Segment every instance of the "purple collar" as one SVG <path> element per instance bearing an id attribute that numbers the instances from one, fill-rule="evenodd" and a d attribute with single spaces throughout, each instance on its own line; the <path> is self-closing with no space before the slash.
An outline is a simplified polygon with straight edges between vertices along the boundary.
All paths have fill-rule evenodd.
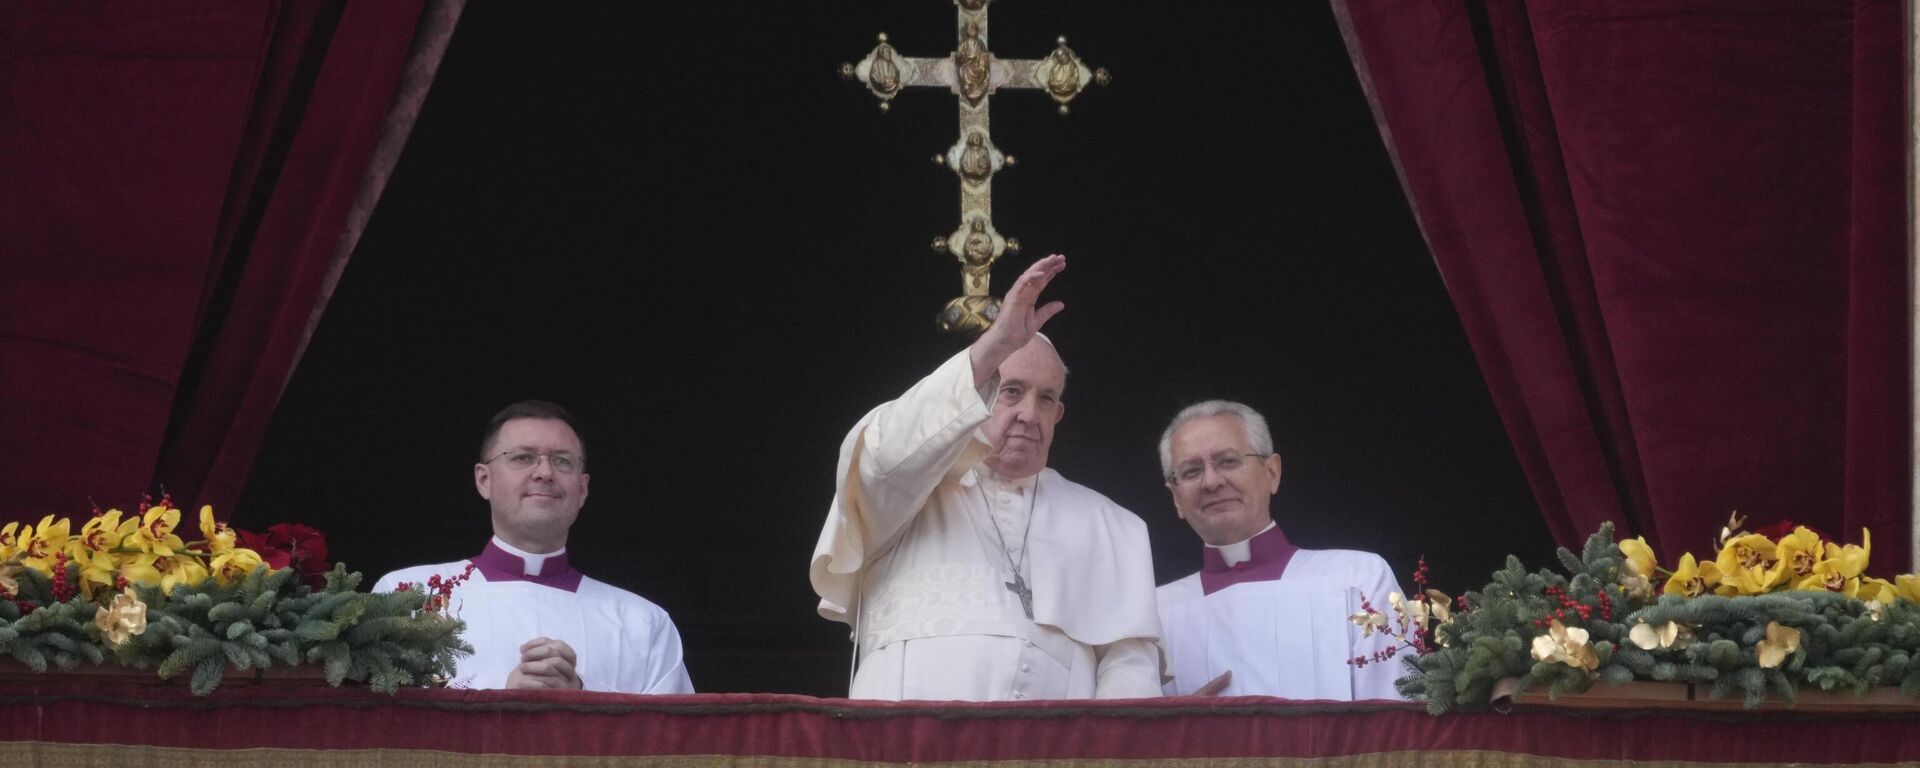
<path id="1" fill-rule="evenodd" d="M 490 540 L 481 553 L 471 559 L 477 569 L 489 582 L 526 581 L 569 592 L 576 592 L 583 575 L 572 567 L 565 552 L 548 557 L 542 562 L 541 575 L 529 575 L 525 573 L 525 561 L 520 557 L 502 549 Z"/>
<path id="2" fill-rule="evenodd" d="M 1291 544 L 1279 527 L 1275 526 L 1249 540 L 1250 559 L 1229 567 L 1217 548 L 1205 547 L 1203 551 L 1203 568 L 1199 574 L 1204 594 L 1211 594 L 1232 585 L 1245 582 L 1270 581 L 1280 579 L 1292 557 L 1299 549 Z"/>

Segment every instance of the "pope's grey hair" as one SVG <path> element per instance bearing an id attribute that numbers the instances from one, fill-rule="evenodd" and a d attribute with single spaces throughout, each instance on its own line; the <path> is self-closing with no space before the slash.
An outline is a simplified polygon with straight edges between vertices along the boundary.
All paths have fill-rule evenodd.
<path id="1" fill-rule="evenodd" d="M 1247 405 L 1237 402 L 1217 399 L 1196 403 L 1183 409 L 1174 417 L 1161 436 L 1158 447 L 1163 474 L 1172 474 L 1171 441 L 1175 433 L 1187 423 L 1200 419 L 1223 415 L 1232 415 L 1239 418 L 1245 435 L 1253 451 L 1264 455 L 1273 454 L 1273 442 L 1267 422 L 1262 415 Z"/>

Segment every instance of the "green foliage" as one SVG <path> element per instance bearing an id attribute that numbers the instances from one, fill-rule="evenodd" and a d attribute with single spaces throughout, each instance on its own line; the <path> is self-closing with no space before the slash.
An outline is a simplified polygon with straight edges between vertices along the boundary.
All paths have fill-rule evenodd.
<path id="1" fill-rule="evenodd" d="M 194 694 L 205 695 L 215 689 L 229 673 L 314 663 L 322 664 L 330 685 L 361 681 L 384 693 L 449 677 L 457 657 L 472 651 L 459 637 L 462 623 L 420 610 L 425 596 L 414 592 L 372 594 L 355 592 L 362 577 L 336 565 L 319 592 L 299 581 L 291 569 L 271 571 L 263 565 L 230 586 L 209 581 L 196 587 L 178 586 L 164 596 L 156 586 L 137 586 L 134 593 L 147 607 L 147 628 L 116 647 L 109 647 L 93 620 L 98 606 L 77 595 L 65 602 L 54 602 L 51 580 L 31 569 L 20 576 L 18 598 L 42 606 L 23 615 L 13 601 L 0 601 L 0 652 L 39 672 L 110 662 L 141 669 L 153 668 L 163 680 L 186 676 Z M 79 569 L 70 572 L 76 584 Z"/>
<path id="2" fill-rule="evenodd" d="M 1791 591 L 1741 597 L 1664 595 L 1652 600 L 1636 598 L 1620 587 L 1624 561 L 1609 523 L 1588 539 L 1578 556 L 1563 548 L 1557 553 L 1563 573 L 1545 569 L 1530 573 L 1512 556 L 1484 589 L 1463 595 L 1470 609 L 1456 612 L 1452 622 L 1435 627 L 1436 651 L 1403 661 L 1410 673 L 1395 684 L 1409 699 L 1424 700 L 1430 713 L 1487 708 L 1495 682 L 1514 677 L 1518 692 L 1545 690 L 1550 697 L 1585 690 L 1598 680 L 1616 684 L 1640 679 L 1698 684 L 1716 699 L 1738 695 L 1749 708 L 1776 696 L 1791 704 L 1804 685 L 1818 690 L 1863 693 L 1875 686 L 1898 685 L 1904 695 L 1920 698 L 1920 606 L 1902 600 L 1877 613 L 1865 602 L 1836 593 Z M 1557 618 L 1566 626 L 1585 629 L 1600 665 L 1590 672 L 1558 661 L 1536 661 L 1530 653 L 1535 638 L 1548 633 L 1545 624 Z M 1630 629 L 1643 622 L 1659 628 L 1672 621 L 1692 630 L 1692 641 L 1644 651 L 1629 640 Z M 1776 668 L 1760 668 L 1758 649 L 1772 623 L 1800 631 L 1799 646 Z M 1554 590 L 1590 610 L 1585 618 L 1564 605 Z M 1602 609 L 1602 594 L 1612 610 L 1610 621 Z"/>

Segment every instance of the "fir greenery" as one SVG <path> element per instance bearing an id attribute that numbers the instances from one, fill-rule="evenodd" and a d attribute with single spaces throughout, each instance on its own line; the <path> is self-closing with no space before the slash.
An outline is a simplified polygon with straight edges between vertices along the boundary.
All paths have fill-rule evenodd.
<path id="1" fill-rule="evenodd" d="M 1488 708 L 1495 682 L 1514 677 L 1516 694 L 1544 688 L 1550 697 L 1586 690 L 1596 682 L 1669 681 L 1698 684 L 1713 698 L 1740 695 L 1748 708 L 1777 696 L 1790 704 L 1801 689 L 1863 693 L 1875 686 L 1898 685 L 1905 696 L 1920 696 L 1920 606 L 1902 599 L 1883 607 L 1829 591 L 1785 591 L 1737 597 L 1663 595 L 1654 600 L 1635 596 L 1621 585 L 1624 560 L 1609 523 L 1591 536 L 1578 556 L 1562 547 L 1558 553 L 1563 573 L 1548 569 L 1530 572 L 1513 556 L 1484 589 L 1463 595 L 1467 608 L 1433 629 L 1437 647 L 1429 654 L 1403 657 L 1410 674 L 1396 681 L 1397 689 L 1410 700 L 1424 701 L 1430 714 Z M 1538 661 L 1530 650 L 1557 613 L 1564 625 L 1585 629 L 1599 665 L 1592 671 L 1557 661 Z M 1674 621 L 1692 631 L 1692 642 L 1645 650 L 1628 639 L 1633 626 L 1643 622 L 1658 627 Z M 1762 668 L 1757 650 L 1771 622 L 1800 632 L 1800 643 L 1776 668 Z M 1568 603 L 1588 606 L 1585 617 Z"/>
<path id="2" fill-rule="evenodd" d="M 146 607 L 146 630 L 111 648 L 93 622 L 98 606 L 79 594 L 60 602 L 51 579 L 35 570 L 22 571 L 15 599 L 0 601 L 0 652 L 37 672 L 111 663 L 154 671 L 162 679 L 188 678 L 194 695 L 210 694 L 228 673 L 313 664 L 322 665 L 327 683 L 361 682 L 388 694 L 403 686 L 427 685 L 450 676 L 456 657 L 472 651 L 458 636 L 464 624 L 421 608 L 427 596 L 415 591 L 375 594 L 356 592 L 362 577 L 336 564 L 321 591 L 302 584 L 292 569 L 271 570 L 263 565 L 225 587 L 210 578 L 197 586 L 178 585 L 164 595 L 158 586 L 138 585 L 132 589 Z M 68 565 L 68 584 L 79 583 L 79 565 Z"/>

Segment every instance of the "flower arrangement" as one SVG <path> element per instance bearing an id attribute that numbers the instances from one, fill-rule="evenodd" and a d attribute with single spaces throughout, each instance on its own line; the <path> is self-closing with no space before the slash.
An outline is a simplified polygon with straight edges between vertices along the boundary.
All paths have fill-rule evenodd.
<path id="1" fill-rule="evenodd" d="M 165 495 L 157 505 L 145 499 L 131 516 L 116 509 L 96 512 L 76 529 L 70 520 L 48 516 L 35 525 L 8 524 L 0 528 L 0 652 L 37 672 L 111 663 L 142 669 L 153 668 L 163 680 L 189 673 L 194 694 L 210 693 L 228 672 L 320 663 L 330 685 L 355 680 L 386 692 L 447 677 L 457 654 L 471 651 L 457 636 L 463 625 L 439 612 L 420 610 L 429 597 L 418 592 L 371 594 L 356 592 L 362 576 L 326 562 L 325 538 L 319 531 L 300 525 L 275 525 L 262 534 L 235 530 L 215 520 L 210 506 L 199 510 L 199 539 L 185 542 L 177 531 L 183 513 Z"/>
<path id="2" fill-rule="evenodd" d="M 1864 531 L 1860 545 L 1835 542 L 1806 527 L 1787 524 L 1747 533 L 1737 515 L 1723 529 L 1711 561 L 1685 555 L 1669 569 L 1661 566 L 1641 537 L 1614 543 L 1612 525 L 1602 525 L 1577 555 L 1563 548 L 1557 553 L 1564 573 L 1546 569 L 1530 573 L 1513 556 L 1484 589 L 1466 593 L 1444 614 L 1432 609 L 1446 598 L 1436 591 L 1408 604 L 1395 596 L 1395 619 L 1364 610 L 1352 618 L 1365 629 L 1393 632 L 1411 652 L 1401 657 L 1410 674 L 1395 682 L 1402 695 L 1425 702 L 1431 713 L 1487 707 L 1496 682 L 1512 677 L 1516 693 L 1544 686 L 1550 696 L 1587 690 L 1594 682 L 1669 681 L 1702 684 L 1715 699 L 1739 693 L 1749 708 L 1775 694 L 1791 703 L 1802 688 L 1860 693 L 1879 685 L 1898 685 L 1906 696 L 1920 695 L 1920 576 L 1903 575 L 1890 582 L 1864 575 L 1871 541 Z"/>

